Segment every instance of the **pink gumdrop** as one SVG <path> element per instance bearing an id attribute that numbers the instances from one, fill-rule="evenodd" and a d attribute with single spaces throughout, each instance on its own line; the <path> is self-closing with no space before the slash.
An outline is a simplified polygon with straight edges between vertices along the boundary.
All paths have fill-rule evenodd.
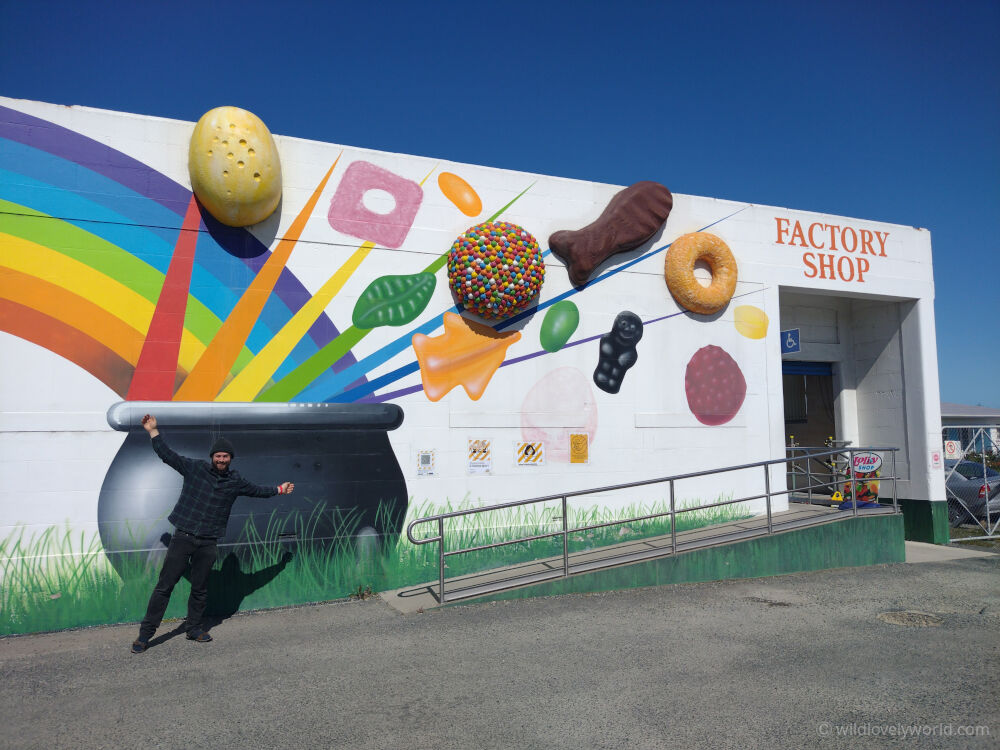
<path id="1" fill-rule="evenodd" d="M 595 438 L 598 419 L 598 409 L 588 377 L 578 369 L 571 367 L 563 367 L 552 371 L 540 379 L 527 394 L 521 406 L 521 439 L 527 442 L 543 442 L 547 462 L 569 463 L 570 434 L 587 433 L 592 445 Z"/>

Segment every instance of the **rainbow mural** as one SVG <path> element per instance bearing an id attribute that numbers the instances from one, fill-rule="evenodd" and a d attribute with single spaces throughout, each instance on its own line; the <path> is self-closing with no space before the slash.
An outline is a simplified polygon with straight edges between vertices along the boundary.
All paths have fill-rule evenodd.
<path id="1" fill-rule="evenodd" d="M 445 315 L 463 311 L 459 306 L 438 311 L 358 361 L 351 350 L 373 330 L 349 326 L 340 332 L 324 311 L 377 244 L 367 237 L 313 295 L 285 266 L 340 160 L 334 162 L 272 251 L 247 230 L 223 225 L 202 208 L 190 189 L 123 153 L 69 129 L 1 106 L 0 127 L 4 157 L 0 174 L 0 236 L 4 249 L 0 279 L 0 329 L 39 345 L 79 365 L 126 400 L 310 402 L 381 402 L 423 390 L 423 385 L 383 391 L 420 369 L 418 359 L 369 381 L 369 374 L 411 346 L 416 337 L 431 335 L 444 325 Z M 365 162 L 355 162 L 342 182 L 331 202 L 331 225 L 361 238 L 366 229 L 385 242 L 372 216 L 336 220 L 334 214 L 345 192 L 359 193 L 374 186 L 394 192 L 397 182 L 419 192 L 434 169 L 417 184 Z M 583 285 L 558 294 L 491 326 L 498 333 L 664 251 L 668 243 L 614 267 Z M 437 182 L 443 193 L 467 216 L 483 206 L 473 187 L 456 175 L 441 173 Z M 447 249 L 421 271 L 435 275 L 448 263 Z M 495 366 L 510 366 L 552 353 L 541 349 Z M 530 185 L 484 221 L 493 222 L 530 189 Z M 419 193 L 410 199 L 410 225 L 420 201 Z M 566 343 L 571 347 L 597 340 L 592 335 Z M 400 246 L 408 226 L 390 243 Z M 645 320 L 647 326 L 680 313 Z"/>
<path id="2" fill-rule="evenodd" d="M 15 416 L 35 432 L 13 444 L 19 462 L 66 425 L 89 485 L 72 496 L 57 476 L 24 495 L 12 484 L 4 515 L 8 539 L 20 540 L 40 529 L 51 537 L 59 524 L 100 538 L 86 553 L 51 552 L 52 560 L 105 557 L 121 579 L 144 576 L 172 531 L 166 519 L 180 489 L 175 474 L 157 459 L 136 419 L 149 412 L 161 417 L 176 451 L 193 457 L 204 451 L 206 436 L 225 432 L 239 448 L 241 471 L 288 476 L 302 490 L 279 501 L 243 499 L 235 506 L 222 544 L 263 566 L 276 542 L 291 534 L 309 562 L 290 566 L 294 581 L 328 581 L 327 566 L 346 540 L 379 538 L 385 560 L 400 555 L 392 583 L 424 573 L 409 567 L 407 545 L 397 546 L 407 515 L 456 502 L 487 502 L 561 486 L 571 474 L 610 484 L 609 476 L 647 470 L 659 451 L 659 434 L 635 432 L 632 411 L 676 426 L 729 424 L 721 439 L 736 445 L 766 429 L 766 400 L 758 381 L 742 376 L 749 363 L 763 361 L 768 315 L 745 299 L 730 317 L 693 315 L 671 299 L 660 269 L 673 237 L 721 224 L 751 207 L 705 203 L 670 226 L 659 220 L 652 233 L 595 265 L 584 283 L 572 285 L 546 240 L 561 227 L 579 225 L 616 194 L 606 186 L 388 155 L 276 137 L 274 152 L 282 151 L 280 211 L 247 228 L 223 224 L 202 183 L 196 195 L 180 170 L 188 125 L 83 111 L 70 117 L 51 105 L 29 104 L 25 113 L 9 99 L 0 108 L 0 329 L 82 369 L 58 374 L 79 387 L 89 374 L 119 397 L 114 400 L 67 386 L 58 397 L 61 410 Z M 241 167 L 253 181 L 252 136 L 223 119 L 197 141 L 220 175 Z M 504 462 L 511 440 L 545 444 L 546 461 L 529 469 Z M 622 355 L 634 367 L 624 390 L 593 387 L 598 370 Z M 470 479 L 466 457 L 473 438 L 491 439 L 494 468 Z M 33 393 L 49 358 L 40 350 L 12 379 L 12 388 Z M 343 582 L 276 594 L 270 604 L 330 598 L 347 585 Z M 647 333 L 638 353 L 613 350 L 619 319 Z M 734 295 L 764 304 L 768 285 L 751 281 Z M 95 610 L 87 623 L 134 618 L 139 601 L 117 615 Z M 590 452 L 586 462 L 572 461 L 568 447 L 583 434 Z M 108 424 L 122 439 L 112 441 L 94 417 L 106 408 Z M 18 595 L 32 612 L 43 612 L 27 588 Z M 429 454 L 438 468 L 428 473 L 413 465 Z M 218 200 L 234 184 L 211 184 Z M 342 573 L 354 576 L 354 559 L 346 556 Z M 728 372 L 725 389 L 718 385 L 720 367 Z M 32 628 L 27 614 L 12 628 Z M 601 406 L 603 436 L 595 443 Z"/>
<path id="3" fill-rule="evenodd" d="M 0 264 L 0 329 L 44 347 L 80 366 L 124 398 L 169 400 L 199 367 L 231 358 L 222 375 L 223 381 L 243 369 L 312 298 L 300 281 L 283 266 L 324 184 L 272 253 L 248 230 L 226 227 L 200 209 L 190 190 L 119 151 L 61 126 L 0 106 L 0 241 L 4 249 Z M 274 371 L 280 379 L 339 335 L 328 317 L 320 311 Z M 336 372 L 355 363 L 349 353 L 331 365 Z"/>

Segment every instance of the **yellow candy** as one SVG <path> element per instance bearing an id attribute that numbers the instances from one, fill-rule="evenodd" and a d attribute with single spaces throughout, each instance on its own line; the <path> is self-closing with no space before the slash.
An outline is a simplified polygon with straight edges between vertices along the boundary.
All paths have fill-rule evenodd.
<path id="1" fill-rule="evenodd" d="M 248 226 L 261 222 L 273 213 L 281 197 L 282 187 L 281 170 L 278 152 L 270 132 L 261 120 L 251 112 L 232 106 L 214 108 L 203 115 L 196 125 L 190 141 L 188 166 L 193 191 L 204 206 L 216 219 L 229 226 Z"/>
<path id="2" fill-rule="evenodd" d="M 738 332 L 749 339 L 763 339 L 766 335 L 769 322 L 766 313 L 758 307 L 743 305 L 735 308 L 734 315 L 734 323 Z"/>

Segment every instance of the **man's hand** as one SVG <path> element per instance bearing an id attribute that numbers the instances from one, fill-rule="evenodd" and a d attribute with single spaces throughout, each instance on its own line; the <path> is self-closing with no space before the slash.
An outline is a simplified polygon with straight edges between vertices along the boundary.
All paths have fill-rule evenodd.
<path id="1" fill-rule="evenodd" d="M 142 417 L 141 422 L 143 427 L 149 434 L 151 438 L 156 437 L 159 433 L 157 427 L 157 421 L 154 415 L 147 414 Z"/>
<path id="2" fill-rule="evenodd" d="M 280 494 L 291 494 L 294 489 L 294 484 L 291 482 L 285 482 L 277 487 Z"/>

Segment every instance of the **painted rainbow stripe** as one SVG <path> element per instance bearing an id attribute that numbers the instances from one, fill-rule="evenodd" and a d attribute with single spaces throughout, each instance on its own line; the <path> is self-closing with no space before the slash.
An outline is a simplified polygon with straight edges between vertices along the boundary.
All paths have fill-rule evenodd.
<path id="1" fill-rule="evenodd" d="M 380 403 L 403 397 L 423 390 L 423 383 L 418 384 L 376 396 L 370 396 L 364 399 L 365 402 L 374 403 Z M 543 349 L 506 360 L 499 367 L 507 367 L 553 353 Z M 598 334 L 592 336 L 576 339 L 565 344 L 560 351 L 599 340 L 604 334 Z M 682 310 L 667 315 L 643 321 L 643 326 L 649 326 L 670 319 L 686 315 L 688 311 Z M 764 292 L 766 287 L 733 296 L 733 300 Z"/>
<path id="2" fill-rule="evenodd" d="M 72 258 L 26 240 L 8 235 L 0 234 L 5 248 L 2 267 L 45 282 L 62 290 L 60 298 L 78 297 L 98 306 L 138 332 L 146 331 L 152 318 L 154 303 L 114 278 Z M 181 338 L 181 366 L 191 367 L 204 349 L 204 344 L 188 328 Z M 61 318 L 56 299 L 38 299 L 38 310 L 52 317 Z M 140 346 L 145 335 L 141 333 Z"/>
<path id="3" fill-rule="evenodd" d="M 207 401 L 214 400 L 233 366 L 240 349 L 247 339 L 278 280 L 328 181 L 339 160 L 339 155 L 292 224 L 288 232 L 249 285 L 212 340 L 208 348 L 175 395 L 175 400 L 196 401 Z"/>
<path id="4" fill-rule="evenodd" d="M 196 248 L 199 213 L 196 199 L 192 196 L 156 306 L 126 399 L 151 401 L 170 400 L 174 393 L 180 343 L 190 285 L 191 272 Z"/>
<path id="5" fill-rule="evenodd" d="M 138 332 L 140 346 L 151 321 L 156 297 L 164 278 L 137 259 L 118 248 L 69 225 L 54 221 L 38 221 L 42 217 L 23 214 L 17 216 L 3 215 L 0 224 L 0 237 L 4 250 L 0 266 L 46 282 L 60 290 L 61 294 L 37 300 L 37 311 L 59 320 L 60 300 L 78 296 L 99 307 Z M 190 300 L 181 341 L 179 363 L 185 371 L 194 365 L 220 320 L 195 300 Z M 249 361 L 252 353 L 245 351 L 240 354 L 244 362 Z M 0 211 L 11 205 L 0 202 Z M 55 232 L 56 238 L 48 236 L 47 231 Z M 63 251 L 52 250 L 53 245 Z M 74 321 L 64 319 L 66 325 Z M 85 321 L 75 321 L 82 326 Z"/>
<path id="6" fill-rule="evenodd" d="M 146 337 L 181 230 L 196 228 L 197 241 L 185 243 L 185 263 L 191 260 L 189 296 L 172 289 L 174 326 L 177 308 L 185 308 L 175 368 L 179 380 L 192 369 L 236 303 L 241 290 L 248 288 L 272 255 L 249 231 L 222 226 L 207 214 L 191 217 L 191 191 L 129 156 L 71 130 L 0 105 L 0 229 L 4 252 L 0 258 L 6 314 L 0 322 L 0 329 L 54 349 L 102 379 L 124 396 L 121 384 L 138 362 L 136 351 Z M 308 291 L 287 269 L 281 269 L 244 345 L 239 345 L 230 370 L 237 373 L 310 298 Z M 339 334 L 327 316 L 321 313 L 275 372 L 279 378 Z M 350 354 L 333 367 L 339 370 L 355 362 Z M 72 329 L 80 340 L 72 343 Z M 80 279 L 91 286 L 80 289 Z M 67 310 L 87 313 L 67 315 Z"/>
<path id="7" fill-rule="evenodd" d="M 0 111 L 0 329 L 52 350 L 95 375 L 121 395 L 134 399 L 309 401 L 380 401 L 418 391 L 417 385 L 375 397 L 375 392 L 417 371 L 415 361 L 370 381 L 367 375 L 406 349 L 415 333 L 431 333 L 441 325 L 441 315 L 431 318 L 357 362 L 350 350 L 371 332 L 350 327 L 340 334 L 323 311 L 372 250 L 375 243 L 364 242 L 313 296 L 285 267 L 337 163 L 333 164 L 272 253 L 249 231 L 223 226 L 201 210 L 188 189 L 132 158 L 77 133 L 5 107 Z M 499 332 L 668 248 L 666 244 L 494 326 Z M 424 269 L 434 274 L 446 264 L 445 252 Z M 487 221 L 496 219 L 529 189 L 530 185 Z M 507 361 L 514 364 L 544 355 L 536 352 Z"/>
<path id="8" fill-rule="evenodd" d="M 221 392 L 217 400 L 224 401 L 250 401 L 259 393 L 312 323 L 342 288 L 375 246 L 375 242 L 364 242 L 348 259 L 257 355 Z"/>
<path id="9" fill-rule="evenodd" d="M 30 308 L 0 297 L 0 318 L 3 322 L 2 330 L 53 352 L 83 369 L 105 384 L 122 398 L 127 391 L 133 367 L 123 360 L 100 340 L 93 339 L 74 327 Z"/>
<path id="10" fill-rule="evenodd" d="M 274 386 L 257 397 L 257 401 L 281 402 L 294 400 L 307 401 L 318 401 L 345 388 L 360 386 L 367 381 L 367 373 L 407 347 L 414 331 L 398 338 L 361 362 L 330 370 L 331 363 L 342 363 L 353 347 L 369 334 L 370 330 L 358 329 L 352 325 Z M 533 186 L 534 181 L 485 221 L 492 222 L 507 210 Z M 450 250 L 440 255 L 424 269 L 424 273 L 435 273 L 445 266 Z M 441 325 L 441 316 L 417 328 L 415 332 L 431 332 Z M 322 392 L 323 398 L 313 397 Z"/>
<path id="11" fill-rule="evenodd" d="M 314 296 L 258 354 L 256 358 L 235 377 L 219 396 L 218 400 L 249 400 L 258 395 L 296 340 L 301 338 L 305 329 L 333 299 L 377 245 L 372 241 L 365 241 L 329 278 Z M 345 335 L 338 339 L 342 345 L 351 340 L 350 348 L 364 337 L 366 332 L 358 337 Z M 420 188 L 437 168 L 437 164 L 419 182 Z M 352 326 L 345 334 L 358 330 Z"/>

